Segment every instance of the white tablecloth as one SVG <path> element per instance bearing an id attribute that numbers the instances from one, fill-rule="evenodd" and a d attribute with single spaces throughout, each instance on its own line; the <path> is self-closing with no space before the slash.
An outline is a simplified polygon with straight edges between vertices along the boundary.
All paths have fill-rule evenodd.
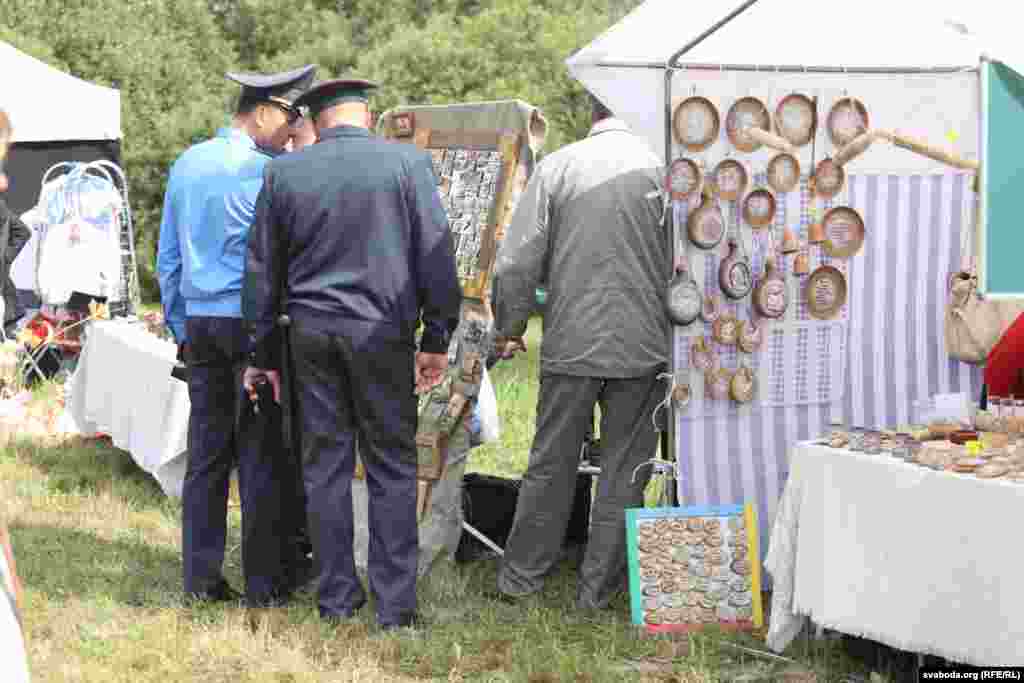
<path id="1" fill-rule="evenodd" d="M 792 449 L 789 478 L 775 521 L 766 566 L 773 578 L 774 591 L 768 645 L 781 652 L 798 632 L 806 619 L 833 630 L 864 637 L 898 648 L 980 666 L 1024 665 L 1024 548 L 1020 543 L 1019 523 L 1024 513 L 1024 485 L 930 470 L 879 455 L 874 456 L 802 443 Z"/>
<path id="2" fill-rule="evenodd" d="M 70 395 L 65 413 L 64 430 L 88 434 L 99 432 L 109 434 L 115 447 L 128 451 L 141 468 L 155 477 L 167 495 L 180 497 L 185 473 L 189 408 L 187 385 L 170 374 L 175 362 L 176 348 L 173 343 L 161 340 L 146 331 L 141 325 L 118 321 L 92 322 L 74 375 L 70 381 Z"/>

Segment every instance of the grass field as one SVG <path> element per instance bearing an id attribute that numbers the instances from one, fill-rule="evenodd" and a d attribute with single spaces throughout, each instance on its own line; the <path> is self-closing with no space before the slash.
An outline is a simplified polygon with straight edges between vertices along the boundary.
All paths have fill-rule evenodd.
<path id="1" fill-rule="evenodd" d="M 463 566 L 441 563 L 423 582 L 420 606 L 432 624 L 429 630 L 384 635 L 375 629 L 370 609 L 358 620 L 334 630 L 319 623 L 311 594 L 286 609 L 253 614 L 237 607 L 181 607 L 180 508 L 123 453 L 95 443 L 77 442 L 56 446 L 20 441 L 0 453 L 0 504 L 11 528 L 19 572 L 26 587 L 24 620 L 34 682 L 142 683 L 276 681 L 523 681 L 528 683 L 622 681 L 839 681 L 846 673 L 867 671 L 835 641 L 800 642 L 786 655 L 800 661 L 799 666 L 752 656 L 723 645 L 724 641 L 764 650 L 758 635 L 724 636 L 713 632 L 677 640 L 641 639 L 630 626 L 625 596 L 611 610 L 594 615 L 574 611 L 574 568 L 567 562 L 551 580 L 543 594 L 518 607 L 490 602 L 481 593 L 494 585 L 496 565 L 492 560 Z M 525 466 L 533 430 L 537 389 L 539 321 L 534 321 L 528 339 L 529 353 L 499 365 L 493 372 L 503 429 L 501 442 L 474 450 L 473 470 L 518 477 Z M 229 556 L 228 578 L 240 585 L 237 550 Z M 238 509 L 234 509 L 229 546 L 238 544 Z"/>

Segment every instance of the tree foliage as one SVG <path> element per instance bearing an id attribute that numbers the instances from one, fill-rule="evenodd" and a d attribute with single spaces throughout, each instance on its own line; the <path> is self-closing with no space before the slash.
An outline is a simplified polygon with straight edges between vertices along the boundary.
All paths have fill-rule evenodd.
<path id="1" fill-rule="evenodd" d="M 285 4 L 271 0 L 0 0 L 0 39 L 79 78 L 122 89 L 123 152 L 136 219 L 145 290 L 151 298 L 157 294 L 152 271 L 166 174 L 175 157 L 190 145 L 213 134 L 227 120 L 236 88 L 222 76 L 228 70 L 278 71 L 316 62 L 323 78 L 354 74 L 378 80 L 385 86 L 374 104 L 380 110 L 398 104 L 440 103 L 519 98 L 541 108 L 549 122 L 548 150 L 583 136 L 590 121 L 583 90 L 568 76 L 563 60 L 638 4 L 638 0 L 300 0 Z"/>

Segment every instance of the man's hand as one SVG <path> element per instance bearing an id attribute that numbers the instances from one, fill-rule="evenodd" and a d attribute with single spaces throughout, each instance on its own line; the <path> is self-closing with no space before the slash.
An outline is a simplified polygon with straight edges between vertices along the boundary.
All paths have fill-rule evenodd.
<path id="1" fill-rule="evenodd" d="M 417 352 L 415 358 L 414 377 L 416 394 L 421 394 L 426 392 L 438 385 L 443 381 L 448 364 L 447 352 L 438 354 L 433 353 Z"/>
<path id="2" fill-rule="evenodd" d="M 495 340 L 495 351 L 499 358 L 504 359 L 512 359 L 517 351 L 526 351 L 527 349 L 524 339 L 521 337 L 512 337 L 508 338 L 500 337 Z"/>
<path id="3" fill-rule="evenodd" d="M 251 401 L 255 403 L 258 399 L 258 386 L 265 382 L 269 382 L 273 390 L 274 402 L 280 404 L 281 392 L 281 384 L 280 373 L 275 370 L 267 370 L 253 367 L 249 367 L 244 371 L 243 378 L 243 385 Z"/>

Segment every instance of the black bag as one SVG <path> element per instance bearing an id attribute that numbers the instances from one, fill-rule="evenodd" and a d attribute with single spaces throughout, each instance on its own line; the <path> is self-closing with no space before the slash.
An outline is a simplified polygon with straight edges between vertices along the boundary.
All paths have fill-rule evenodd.
<path id="1" fill-rule="evenodd" d="M 497 545 L 504 548 L 512 527 L 521 481 L 476 473 L 465 474 L 463 493 L 463 512 L 465 521 Z M 577 478 L 573 507 L 564 542 L 565 547 L 585 544 L 588 536 L 591 498 L 591 475 L 579 474 Z M 463 531 L 455 556 L 456 562 L 463 563 L 494 556 L 494 552 L 471 534 Z"/>

